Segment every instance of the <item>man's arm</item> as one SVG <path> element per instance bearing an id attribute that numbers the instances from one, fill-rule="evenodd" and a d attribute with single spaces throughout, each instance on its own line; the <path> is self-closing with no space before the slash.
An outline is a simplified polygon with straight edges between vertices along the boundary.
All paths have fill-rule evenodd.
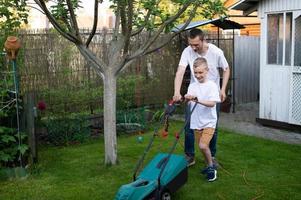
<path id="1" fill-rule="evenodd" d="M 178 101 L 181 100 L 182 96 L 181 97 L 180 91 L 183 79 L 185 73 L 186 67 L 184 67 L 180 65 L 179 65 L 177 70 L 174 82 L 174 94 L 173 99 L 174 101 Z"/>
<path id="2" fill-rule="evenodd" d="M 230 68 L 228 67 L 224 70 L 223 71 L 223 77 L 221 90 L 220 99 L 221 97 L 221 102 L 225 101 L 226 97 L 226 89 L 230 75 Z"/>

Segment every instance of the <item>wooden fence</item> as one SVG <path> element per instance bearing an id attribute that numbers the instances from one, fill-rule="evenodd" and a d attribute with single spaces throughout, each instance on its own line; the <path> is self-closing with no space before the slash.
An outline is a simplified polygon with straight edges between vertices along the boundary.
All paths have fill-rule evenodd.
<path id="1" fill-rule="evenodd" d="M 48 111 L 55 112 L 61 111 L 66 112 L 76 112 L 84 110 L 90 110 L 90 111 L 102 109 L 102 80 L 90 66 L 88 66 L 81 54 L 74 45 L 58 35 L 58 33 L 42 31 L 35 32 L 31 31 L 20 35 L 23 48 L 23 54 L 21 54 L 24 66 L 20 66 L 20 74 L 21 90 L 23 94 L 29 92 L 34 92 L 35 96 L 35 104 L 42 99 L 48 106 Z M 133 64 L 123 71 L 118 79 L 117 91 L 117 102 L 121 102 L 120 107 L 136 106 L 163 103 L 172 97 L 173 89 L 173 81 L 178 63 L 180 54 L 178 41 L 175 39 L 164 48 L 150 55 L 137 59 Z M 104 36 L 100 31 L 93 39 L 91 46 L 94 52 L 99 56 L 102 54 L 100 46 Z M 137 45 L 143 42 L 143 37 L 137 38 Z"/>
<path id="2" fill-rule="evenodd" d="M 102 110 L 102 80 L 96 73 L 85 61 L 75 46 L 54 32 L 46 31 L 29 31 L 20 35 L 23 49 L 23 54 L 21 54 L 24 66 L 20 66 L 20 75 L 21 89 L 22 93 L 33 92 L 35 97 L 35 103 L 41 100 L 46 101 L 48 112 L 77 112 L 85 110 L 91 112 Z M 161 104 L 165 102 L 173 96 L 173 86 L 174 78 L 183 45 L 177 36 L 172 42 L 162 49 L 150 55 L 137 59 L 133 64 L 123 71 L 118 79 L 117 92 L 117 107 L 122 108 L 134 106 Z M 235 98 L 237 103 L 256 101 L 258 94 L 258 80 L 259 76 L 258 71 L 259 63 L 257 63 L 258 55 L 257 46 L 259 42 L 258 38 L 247 37 L 235 37 L 235 85 L 236 93 Z M 218 43 L 216 35 L 209 34 L 208 41 L 217 45 L 223 50 L 230 66 L 232 66 L 233 56 L 233 41 L 231 36 L 222 36 Z M 101 43 L 104 39 L 104 34 L 98 31 L 96 35 L 93 39 L 91 46 L 94 52 L 101 57 Z M 144 40 L 143 36 L 137 39 L 137 45 L 141 44 Z M 231 91 L 231 82 L 229 85 Z M 162 36 L 161 40 L 165 40 Z"/>

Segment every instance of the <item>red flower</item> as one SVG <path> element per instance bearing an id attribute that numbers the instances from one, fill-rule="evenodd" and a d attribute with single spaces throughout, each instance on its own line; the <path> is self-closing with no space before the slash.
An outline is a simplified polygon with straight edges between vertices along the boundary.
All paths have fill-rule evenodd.
<path id="1" fill-rule="evenodd" d="M 44 111 L 46 108 L 46 103 L 43 101 L 39 101 L 37 105 L 37 107 L 40 111 Z"/>

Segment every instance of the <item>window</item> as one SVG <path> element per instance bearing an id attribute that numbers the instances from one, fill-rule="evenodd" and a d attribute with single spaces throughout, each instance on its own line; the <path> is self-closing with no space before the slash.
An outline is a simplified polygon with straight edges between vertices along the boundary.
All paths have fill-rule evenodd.
<path id="1" fill-rule="evenodd" d="M 291 57 L 292 41 L 292 13 L 286 13 L 286 17 L 285 34 L 285 65 L 291 65 Z"/>
<path id="2" fill-rule="evenodd" d="M 294 57 L 294 66 L 301 66 L 301 16 L 298 16 L 295 20 L 295 46 L 294 50 L 295 48 Z"/>
<path id="3" fill-rule="evenodd" d="M 283 14 L 269 14 L 268 17 L 268 64 L 282 64 L 283 46 L 283 31 L 281 31 L 283 26 Z"/>
<path id="4" fill-rule="evenodd" d="M 273 64 L 282 65 L 283 63 L 286 65 L 291 65 L 291 60 L 292 38 L 292 13 L 290 12 L 291 13 L 268 14 L 268 18 L 267 23 L 268 21 L 267 43 L 268 47 L 267 52 L 267 63 L 269 64 Z M 285 44 L 285 48 L 284 47 Z"/>

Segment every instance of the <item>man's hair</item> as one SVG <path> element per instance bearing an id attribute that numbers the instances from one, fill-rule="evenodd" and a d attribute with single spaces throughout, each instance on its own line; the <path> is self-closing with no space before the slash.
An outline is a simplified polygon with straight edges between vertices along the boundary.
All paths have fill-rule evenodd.
<path id="1" fill-rule="evenodd" d="M 199 57 L 195 59 L 193 63 L 193 67 L 196 68 L 200 66 L 202 66 L 206 67 L 207 70 L 208 68 L 208 64 L 206 59 L 201 57 Z"/>
<path id="2" fill-rule="evenodd" d="M 204 40 L 204 34 L 202 30 L 194 28 L 195 29 L 190 30 L 188 36 L 189 38 L 193 39 L 197 37 L 198 36 L 200 40 Z"/>

